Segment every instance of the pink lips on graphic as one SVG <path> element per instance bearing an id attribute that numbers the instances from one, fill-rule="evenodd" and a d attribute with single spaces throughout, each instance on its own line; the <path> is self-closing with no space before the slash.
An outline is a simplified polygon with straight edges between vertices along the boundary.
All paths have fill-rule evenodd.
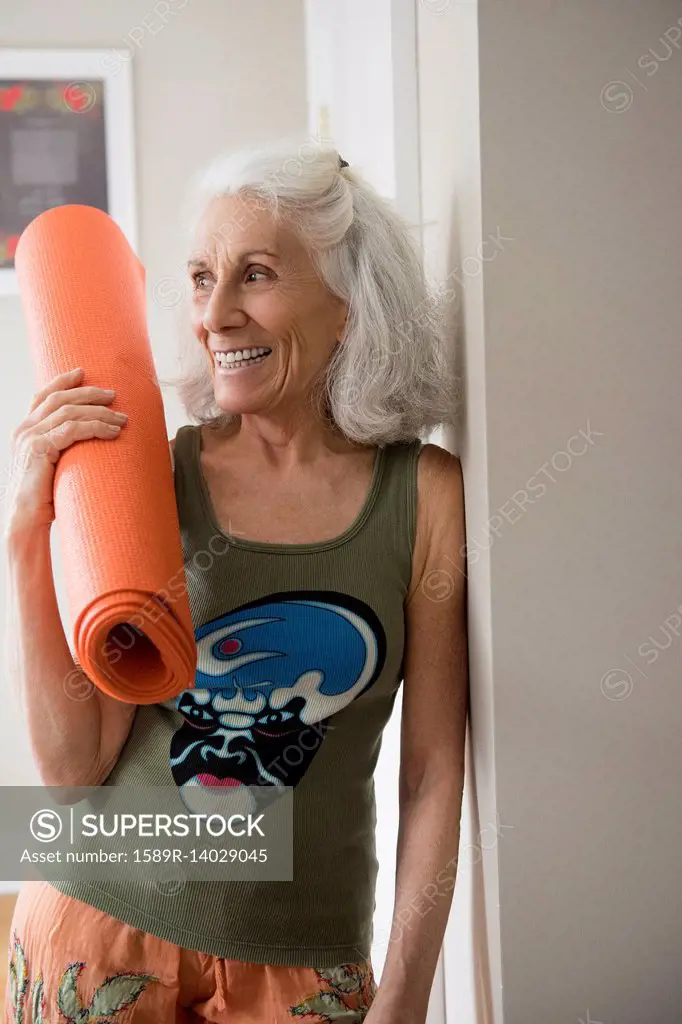
<path id="1" fill-rule="evenodd" d="M 206 773 L 201 773 L 196 776 L 201 785 L 215 787 L 234 787 L 244 785 L 241 781 L 231 777 L 223 778 L 219 778 L 212 774 Z"/>

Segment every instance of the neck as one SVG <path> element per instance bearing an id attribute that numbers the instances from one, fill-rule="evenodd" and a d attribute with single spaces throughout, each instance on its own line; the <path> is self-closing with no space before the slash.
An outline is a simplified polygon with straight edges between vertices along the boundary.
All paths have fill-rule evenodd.
<path id="1" fill-rule="evenodd" d="M 265 463 L 285 469 L 294 465 L 312 464 L 330 454 L 348 453 L 362 448 L 347 439 L 331 422 L 313 414 L 310 408 L 286 414 L 259 414 L 251 413 L 238 415 L 221 436 L 225 440 L 230 439 L 233 447 L 238 447 L 244 457 L 253 459 L 254 464 Z"/>

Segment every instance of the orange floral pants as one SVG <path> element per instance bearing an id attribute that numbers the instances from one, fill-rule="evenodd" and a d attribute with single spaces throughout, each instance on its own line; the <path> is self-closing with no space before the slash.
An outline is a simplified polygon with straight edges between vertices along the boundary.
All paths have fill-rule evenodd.
<path id="1" fill-rule="evenodd" d="M 365 961 L 324 968 L 274 966 L 224 959 L 188 950 L 127 925 L 97 909 L 65 895 L 45 881 L 24 883 L 16 904 L 11 930 L 5 1024 L 125 1024 L 157 1024 L 206 1021 L 215 1024 L 291 1024 L 293 1020 L 355 1024 L 364 1020 L 377 989 L 371 964 Z"/>

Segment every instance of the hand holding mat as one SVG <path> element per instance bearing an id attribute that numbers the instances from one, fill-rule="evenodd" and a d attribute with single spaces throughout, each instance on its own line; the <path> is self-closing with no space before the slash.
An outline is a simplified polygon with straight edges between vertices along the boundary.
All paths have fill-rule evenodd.
<path id="1" fill-rule="evenodd" d="M 64 566 L 68 602 L 74 624 L 74 649 L 83 671 L 99 689 L 120 700 L 140 704 L 160 703 L 195 685 L 196 649 L 187 595 L 171 461 L 162 400 L 153 362 L 146 321 L 145 270 L 116 223 L 105 212 L 84 205 L 66 205 L 43 212 L 21 233 L 15 263 L 38 389 L 43 387 L 57 375 L 80 366 L 84 372 L 80 384 L 115 389 L 112 407 L 128 414 L 128 423 L 115 440 L 89 439 L 72 444 L 58 459 L 54 482 L 55 517 Z"/>

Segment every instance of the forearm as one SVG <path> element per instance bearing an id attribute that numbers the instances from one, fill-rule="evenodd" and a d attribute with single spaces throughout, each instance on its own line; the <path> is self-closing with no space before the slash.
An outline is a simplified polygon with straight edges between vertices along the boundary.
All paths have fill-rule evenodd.
<path id="1" fill-rule="evenodd" d="M 373 1011 L 378 1021 L 395 1019 L 391 1015 L 399 1011 L 400 1024 L 424 1024 L 433 980 L 452 902 L 460 835 L 462 780 L 454 778 L 431 784 L 427 780 L 412 794 L 401 801 L 397 857 L 395 908 L 389 946 Z"/>
<path id="2" fill-rule="evenodd" d="M 12 624 L 5 642 L 11 646 L 10 661 L 17 675 L 32 748 L 42 780 L 47 785 L 78 785 L 95 784 L 98 768 L 101 727 L 100 703 L 89 680 L 74 663 L 62 625 L 53 580 L 49 525 L 27 531 L 13 530 L 6 535 L 5 544 L 8 566 Z"/>

